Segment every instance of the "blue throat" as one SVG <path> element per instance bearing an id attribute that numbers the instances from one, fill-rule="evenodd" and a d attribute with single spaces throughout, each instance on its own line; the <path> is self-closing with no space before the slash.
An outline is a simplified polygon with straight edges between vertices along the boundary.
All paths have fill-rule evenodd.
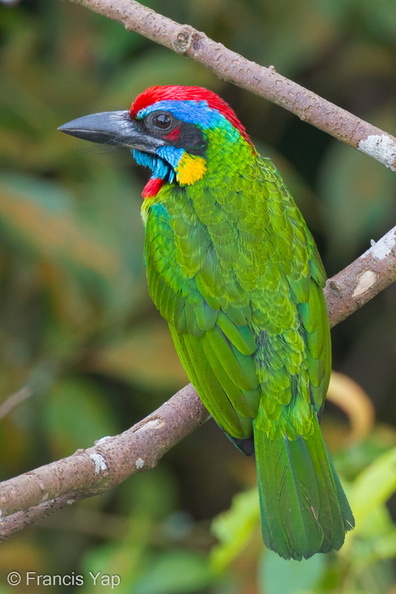
<path id="1" fill-rule="evenodd" d="M 134 159 L 137 164 L 147 167 L 150 169 L 152 173 L 151 178 L 156 179 L 161 179 L 171 184 L 175 179 L 175 174 L 173 169 L 169 162 L 168 162 L 163 158 L 159 156 L 150 154 L 134 149 L 131 152 Z"/>

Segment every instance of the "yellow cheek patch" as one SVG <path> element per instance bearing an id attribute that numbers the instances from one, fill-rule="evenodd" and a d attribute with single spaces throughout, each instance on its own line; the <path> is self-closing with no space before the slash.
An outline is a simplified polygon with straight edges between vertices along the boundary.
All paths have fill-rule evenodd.
<path id="1" fill-rule="evenodd" d="M 187 154 L 189 153 L 184 153 L 181 159 L 176 168 L 176 178 L 178 182 L 182 185 L 190 185 L 202 178 L 206 171 L 206 161 L 203 157 Z"/>

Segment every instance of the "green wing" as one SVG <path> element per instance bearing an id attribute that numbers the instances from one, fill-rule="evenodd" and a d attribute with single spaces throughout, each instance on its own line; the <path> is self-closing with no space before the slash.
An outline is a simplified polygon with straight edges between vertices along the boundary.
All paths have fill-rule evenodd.
<path id="1" fill-rule="evenodd" d="M 146 261 L 150 295 L 163 316 L 168 322 L 176 350 L 187 373 L 209 411 L 221 427 L 234 438 L 246 438 L 252 434 L 252 420 L 256 415 L 260 402 L 263 407 L 269 435 L 282 430 L 302 434 L 308 430 L 312 414 L 321 408 L 327 386 L 330 357 L 329 329 L 322 291 L 324 272 L 313 241 L 297 208 L 271 163 L 262 161 L 250 176 L 240 176 L 238 183 L 225 179 L 212 191 L 197 184 L 176 193 L 170 188 L 160 192 L 161 200 L 150 204 L 146 227 Z"/>
<path id="2" fill-rule="evenodd" d="M 238 309 L 229 299 L 229 308 L 223 296 L 221 300 L 215 294 L 219 292 L 219 286 L 215 276 L 218 264 L 210 248 L 210 239 L 204 226 L 194 218 L 190 221 L 188 232 L 183 235 L 184 217 L 180 222 L 173 218 L 171 223 L 168 213 L 163 206 L 153 205 L 146 225 L 146 262 L 150 295 L 163 316 L 167 320 L 178 355 L 188 375 L 209 411 L 221 427 L 232 436 L 243 438 L 252 435 L 252 419 L 257 411 L 259 395 L 258 380 L 252 355 L 256 350 L 256 343 L 252 332 L 248 325 L 251 315 L 249 305 Z M 162 236 L 160 242 L 152 242 L 154 234 Z"/>

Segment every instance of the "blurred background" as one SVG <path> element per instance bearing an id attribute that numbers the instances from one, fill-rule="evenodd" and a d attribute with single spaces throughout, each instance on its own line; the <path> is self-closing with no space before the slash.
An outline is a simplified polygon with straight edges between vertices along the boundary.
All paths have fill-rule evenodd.
<path id="1" fill-rule="evenodd" d="M 127 108 L 137 94 L 152 84 L 201 84 L 221 94 L 235 109 L 261 153 L 273 157 L 316 237 L 329 277 L 345 267 L 396 223 L 395 174 L 362 154 L 338 142 L 273 104 L 217 79 L 211 72 L 81 7 L 56 0 L 2 1 L 0 10 L 0 390 L 0 479 L 4 480 L 89 446 L 102 436 L 119 433 L 158 407 L 186 382 L 165 325 L 148 298 L 143 259 L 143 231 L 140 219 L 141 190 L 148 172 L 135 168 L 128 152 L 91 145 L 56 132 L 59 125 L 86 113 Z M 258 524 L 254 461 L 239 454 L 212 421 L 178 444 L 152 471 L 135 476 L 113 490 L 62 511 L 0 545 L 0 592 L 79 592 L 87 594 L 112 588 L 105 582 L 95 584 L 88 572 L 122 576 L 117 594 L 294 594 L 298 593 L 395 594 L 396 516 L 395 482 L 396 430 L 396 286 L 391 287 L 333 330 L 335 371 L 322 426 L 359 523 L 338 555 L 319 555 L 306 562 L 286 562 L 263 550 Z M 396 134 L 396 6 L 394 0 L 248 0 L 151 0 L 143 3 L 182 23 L 187 23 L 260 64 L 276 66 L 277 71 L 390 133 Z M 84 585 L 7 587 L 6 576 L 10 570 L 55 575 L 84 575 Z M 10 410 L 14 395 L 19 404 Z"/>

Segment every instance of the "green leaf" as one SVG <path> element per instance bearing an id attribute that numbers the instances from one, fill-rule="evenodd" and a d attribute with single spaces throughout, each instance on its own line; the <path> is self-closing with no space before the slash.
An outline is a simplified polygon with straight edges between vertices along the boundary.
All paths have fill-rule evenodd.
<path id="1" fill-rule="evenodd" d="M 392 529 L 388 534 L 383 534 L 376 544 L 375 551 L 376 557 L 379 559 L 389 559 L 394 560 L 396 557 L 396 529 Z"/>
<path id="2" fill-rule="evenodd" d="M 212 531 L 218 539 L 219 543 L 213 550 L 211 556 L 211 563 L 215 571 L 221 572 L 241 553 L 256 530 L 259 524 L 259 512 L 258 493 L 256 488 L 245 492 L 237 494 L 234 498 L 230 509 L 217 517 L 212 524 Z"/>
<path id="3" fill-rule="evenodd" d="M 260 566 L 260 581 L 261 587 L 260 592 L 267 594 L 313 594 L 318 591 L 316 587 L 321 579 L 326 569 L 327 564 L 325 555 L 316 555 L 309 559 L 300 561 L 290 560 L 284 560 L 275 553 L 271 551 L 267 551 L 263 556 Z"/>
<path id="4" fill-rule="evenodd" d="M 134 594 L 185 594 L 200 591 L 211 583 L 213 579 L 213 575 L 209 568 L 207 561 L 204 557 L 195 553 L 184 550 L 177 550 L 160 555 L 150 563 L 150 569 L 144 578 L 138 581 L 133 590 Z"/>
<path id="5" fill-rule="evenodd" d="M 394 447 L 380 456 L 364 470 L 360 473 L 353 483 L 349 497 L 356 521 L 356 529 L 350 534 L 355 535 L 363 528 L 366 523 L 370 523 L 372 514 L 377 508 L 385 503 L 396 490 L 396 447 Z"/>

